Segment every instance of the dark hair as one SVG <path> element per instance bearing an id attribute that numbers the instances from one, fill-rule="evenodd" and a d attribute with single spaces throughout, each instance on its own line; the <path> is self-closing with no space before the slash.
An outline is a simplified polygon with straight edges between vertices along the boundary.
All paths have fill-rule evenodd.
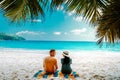
<path id="1" fill-rule="evenodd" d="M 50 53 L 55 51 L 55 49 L 52 49 L 49 51 Z"/>
<path id="2" fill-rule="evenodd" d="M 64 55 L 63 64 L 67 64 L 70 63 L 70 58 L 65 56 Z"/>

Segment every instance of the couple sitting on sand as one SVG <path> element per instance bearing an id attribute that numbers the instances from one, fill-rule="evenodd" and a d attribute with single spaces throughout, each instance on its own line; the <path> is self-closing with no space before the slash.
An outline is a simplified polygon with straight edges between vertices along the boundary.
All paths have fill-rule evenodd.
<path id="1" fill-rule="evenodd" d="M 57 59 L 55 58 L 56 52 L 55 50 L 50 50 L 49 54 L 50 52 L 50 56 L 49 56 L 45 58 L 43 63 L 44 71 L 46 74 L 54 74 L 57 70 L 58 68 Z M 69 56 L 69 55 L 68 51 L 64 51 L 62 55 L 63 55 L 64 58 L 61 59 L 61 62 L 62 66 L 60 75 L 66 74 L 73 75 L 71 74 L 72 70 L 70 65 L 72 62 L 72 60 Z"/>

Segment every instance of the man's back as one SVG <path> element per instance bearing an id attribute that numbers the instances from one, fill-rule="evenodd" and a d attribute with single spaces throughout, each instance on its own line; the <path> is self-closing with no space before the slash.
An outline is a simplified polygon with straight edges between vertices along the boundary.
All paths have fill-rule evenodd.
<path id="1" fill-rule="evenodd" d="M 57 61 L 54 57 L 48 56 L 50 57 L 46 57 L 44 61 L 44 68 L 47 73 L 54 73 L 57 69 Z"/>

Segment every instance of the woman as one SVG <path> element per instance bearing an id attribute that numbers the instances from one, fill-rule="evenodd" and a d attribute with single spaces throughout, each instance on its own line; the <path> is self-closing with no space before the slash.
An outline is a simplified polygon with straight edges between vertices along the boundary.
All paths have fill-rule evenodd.
<path id="1" fill-rule="evenodd" d="M 68 51 L 64 51 L 62 55 L 63 55 L 64 58 L 61 59 L 62 66 L 61 71 L 63 74 L 71 74 L 72 70 L 70 65 L 72 64 L 72 60 L 69 56 L 69 52 Z"/>

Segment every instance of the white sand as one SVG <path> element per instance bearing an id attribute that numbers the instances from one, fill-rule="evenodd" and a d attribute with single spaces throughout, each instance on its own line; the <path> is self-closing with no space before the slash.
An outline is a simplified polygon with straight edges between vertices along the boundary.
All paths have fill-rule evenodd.
<path id="1" fill-rule="evenodd" d="M 100 52 L 102 51 L 97 52 L 93 51 L 89 52 L 85 51 L 70 51 L 72 60 L 73 61 L 72 66 L 73 70 L 78 72 L 80 74 L 81 78 L 77 80 L 120 80 L 120 53 L 114 52 Z M 33 76 L 38 70 L 42 69 L 42 65 L 43 59 L 45 56 L 48 56 L 48 51 L 46 50 L 31 50 L 13 49 L 8 49 L 2 48 L 4 49 L 0 49 L 0 80 L 33 80 Z M 59 71 L 61 66 L 60 62 L 60 58 L 62 57 L 61 53 L 63 52 L 61 51 L 57 51 L 57 53 L 56 58 L 58 59 L 59 67 Z"/>

